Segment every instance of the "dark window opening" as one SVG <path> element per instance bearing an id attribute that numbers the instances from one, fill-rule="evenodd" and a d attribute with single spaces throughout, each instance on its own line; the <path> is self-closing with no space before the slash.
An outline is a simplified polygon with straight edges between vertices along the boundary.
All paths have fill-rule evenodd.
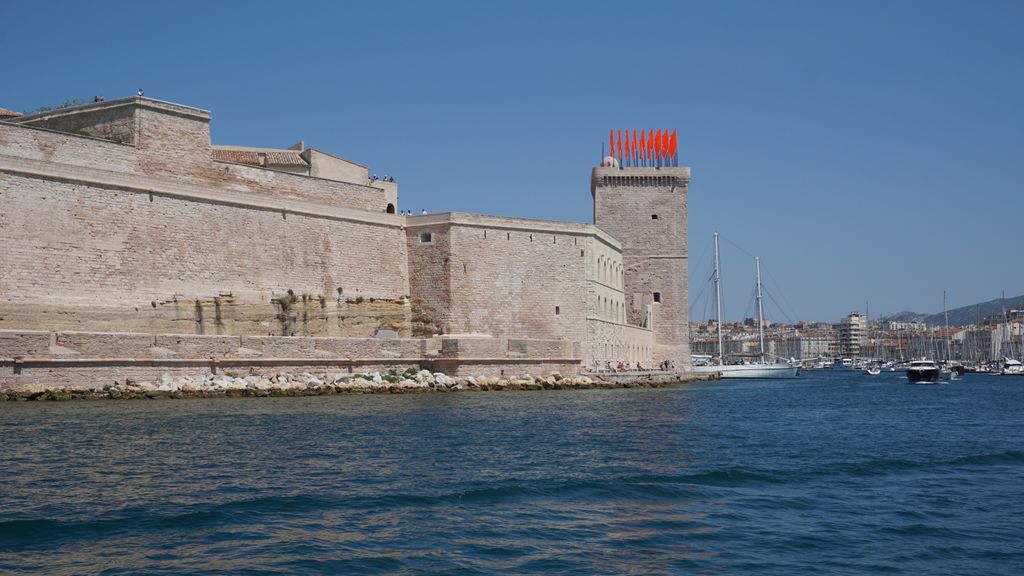
<path id="1" fill-rule="evenodd" d="M 555 306 L 555 314 L 558 315 L 560 314 L 560 308 L 559 306 Z"/>
<path id="2" fill-rule="evenodd" d="M 420 243 L 432 243 L 432 233 L 428 232 L 422 232 L 424 233 L 420 233 L 419 237 Z"/>
<path id="3" fill-rule="evenodd" d="M 651 220 L 656 220 L 658 219 L 658 215 L 656 214 L 652 214 L 651 218 L 653 219 Z"/>
<path id="4" fill-rule="evenodd" d="M 659 303 L 661 302 L 661 293 L 659 292 L 654 292 L 653 295 L 654 302 Z"/>
<path id="5" fill-rule="evenodd" d="M 388 203 L 386 207 L 386 213 L 390 214 L 394 214 L 395 212 L 395 208 L 394 204 L 390 203 Z"/>
<path id="6" fill-rule="evenodd" d="M 580 254 L 581 257 L 584 257 L 585 255 L 585 251 L 581 249 Z"/>

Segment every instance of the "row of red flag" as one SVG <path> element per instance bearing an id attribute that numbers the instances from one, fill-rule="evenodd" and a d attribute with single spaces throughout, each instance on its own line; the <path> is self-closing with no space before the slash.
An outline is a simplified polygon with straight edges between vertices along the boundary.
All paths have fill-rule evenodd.
<path id="1" fill-rule="evenodd" d="M 678 152 L 677 135 L 676 130 L 650 130 L 646 131 L 642 130 L 638 132 L 634 129 L 631 135 L 629 130 L 613 130 L 609 134 L 610 155 L 620 158 L 630 158 L 663 159 L 674 158 Z"/>

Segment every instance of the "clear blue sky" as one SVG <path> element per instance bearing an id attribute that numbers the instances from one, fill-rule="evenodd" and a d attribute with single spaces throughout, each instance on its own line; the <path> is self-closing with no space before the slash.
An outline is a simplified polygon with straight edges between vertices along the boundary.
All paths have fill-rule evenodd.
<path id="1" fill-rule="evenodd" d="M 610 128 L 673 128 L 679 131 L 682 162 L 694 169 L 689 202 L 692 295 L 699 293 L 710 270 L 711 233 L 721 231 L 727 319 L 738 319 L 750 310 L 754 253 L 762 257 L 769 284 L 791 319 L 834 321 L 869 302 L 872 316 L 904 310 L 940 312 L 944 288 L 952 307 L 1024 292 L 1024 176 L 1024 3 L 1017 1 L 887 2 L 361 2 L 65 2 L 5 2 L 0 44 L 4 59 L 0 107 L 28 110 L 73 98 L 122 97 L 144 87 L 146 95 L 212 110 L 213 143 L 286 147 L 300 139 L 398 178 L 401 209 L 471 212 L 590 222 L 589 176 Z"/>

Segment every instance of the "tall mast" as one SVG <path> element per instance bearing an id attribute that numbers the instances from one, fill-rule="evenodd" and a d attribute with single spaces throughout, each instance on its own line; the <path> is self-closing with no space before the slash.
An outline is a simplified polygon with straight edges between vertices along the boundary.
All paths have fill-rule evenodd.
<path id="1" fill-rule="evenodd" d="M 714 234 L 714 278 L 716 301 L 716 309 L 717 331 L 719 359 L 720 363 L 724 365 L 724 356 L 722 330 L 722 320 L 721 305 L 720 282 L 719 253 L 719 235 L 716 231 Z"/>
<path id="2" fill-rule="evenodd" d="M 756 293 L 758 309 L 758 319 L 760 346 L 761 363 L 765 363 L 765 348 L 763 324 L 763 310 L 762 297 L 761 280 L 759 262 L 759 257 L 755 257 L 756 273 Z"/>
<path id="3" fill-rule="evenodd" d="M 943 295 L 944 316 L 945 326 L 946 355 L 946 360 L 948 363 L 951 359 L 950 337 L 949 332 L 948 312 L 947 305 L 947 294 L 945 289 Z"/>

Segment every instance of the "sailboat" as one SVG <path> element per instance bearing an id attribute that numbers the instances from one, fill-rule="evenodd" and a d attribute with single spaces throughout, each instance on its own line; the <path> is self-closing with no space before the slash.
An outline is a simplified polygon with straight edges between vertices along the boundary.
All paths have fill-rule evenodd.
<path id="1" fill-rule="evenodd" d="M 767 379 L 796 378 L 798 374 L 798 366 L 785 362 L 768 362 L 766 358 L 763 326 L 764 322 L 759 258 L 755 258 L 756 270 L 756 295 L 758 310 L 758 322 L 760 346 L 760 354 L 757 361 L 743 364 L 724 364 L 723 356 L 722 323 L 718 233 L 714 233 L 714 276 L 718 347 L 718 354 L 711 364 L 693 367 L 693 372 L 697 373 L 712 374 L 717 373 L 721 379 Z"/>

